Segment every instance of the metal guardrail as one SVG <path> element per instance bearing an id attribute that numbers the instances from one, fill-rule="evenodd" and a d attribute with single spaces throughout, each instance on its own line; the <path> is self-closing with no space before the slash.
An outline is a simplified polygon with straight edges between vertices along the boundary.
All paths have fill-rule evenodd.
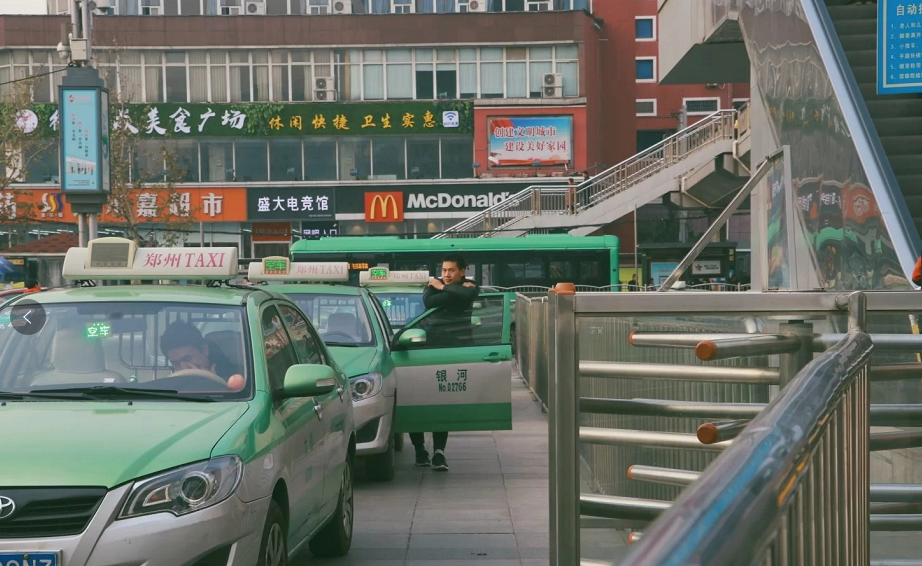
<path id="1" fill-rule="evenodd" d="M 713 465 L 647 530 L 623 566 L 653 566 L 671 562 L 715 565 L 784 564 L 867 564 L 869 560 L 869 389 L 868 368 L 872 346 L 871 337 L 862 330 L 863 295 L 856 293 L 852 308 L 853 326 L 841 342 L 809 363 L 779 396 L 762 411 Z"/>
<path id="2" fill-rule="evenodd" d="M 577 214 L 633 187 L 656 174 L 680 162 L 693 153 L 718 141 L 734 139 L 737 111 L 733 109 L 724 109 L 711 114 L 653 146 L 598 174 L 573 187 L 565 186 L 539 186 L 529 187 L 501 202 L 435 235 L 433 239 L 473 237 L 488 237 L 526 217 L 544 215 Z"/>
<path id="3" fill-rule="evenodd" d="M 539 369 L 547 366 L 550 377 L 546 393 L 538 392 L 549 412 L 551 566 L 580 564 L 579 515 L 613 518 L 649 530 L 632 533 L 630 540 L 648 545 L 634 557 L 638 564 L 750 564 L 759 551 L 773 553 L 759 558 L 765 564 L 868 564 L 868 530 L 922 530 L 922 484 L 870 484 L 869 452 L 922 446 L 922 430 L 870 433 L 870 426 L 917 427 L 922 420 L 922 404 L 869 404 L 869 383 L 919 378 L 922 365 L 894 364 L 869 366 L 870 344 L 889 361 L 907 357 L 906 336 L 868 333 L 858 302 L 864 296 L 877 326 L 919 303 L 918 293 L 713 293 L 691 303 L 676 293 L 578 294 L 572 286 L 560 285 L 547 298 L 519 297 L 518 358 L 532 389 L 540 380 Z M 585 462 L 596 476 L 599 466 L 627 472 L 628 484 L 657 487 L 653 495 L 616 493 L 580 494 L 580 466 Z M 652 399 L 613 390 L 599 396 L 596 383 L 637 383 L 639 389 L 662 398 Z M 691 490 L 706 481 L 709 507 L 687 507 L 689 490 L 673 504 L 682 487 Z M 641 559 L 660 546 L 698 553 L 676 562 L 677 553 L 656 553 L 662 560 Z M 657 540 L 657 524 L 681 512 L 686 514 Z M 784 388 L 770 403 L 766 392 L 773 382 Z M 593 449 L 608 450 L 607 461 L 592 461 Z M 849 297 L 853 304 L 847 332 L 843 332 Z M 657 430 L 620 425 L 638 422 L 656 426 Z M 729 540 L 746 541 L 736 555 Z M 759 528 L 754 530 L 751 513 L 761 513 Z M 922 352 L 922 335 L 909 340 Z M 735 465 L 733 474 L 713 472 Z M 831 345 L 813 361 L 813 351 Z M 742 364 L 729 370 L 712 364 Z M 753 426 L 777 420 L 778 426 Z M 596 417 L 611 419 L 598 427 Z M 703 320 L 720 321 L 711 329 Z M 606 333 L 592 331 L 605 323 Z M 725 521 L 727 515 L 748 520 Z M 702 366 L 707 357 L 721 358 Z M 680 534 L 683 528 L 699 538 Z"/>

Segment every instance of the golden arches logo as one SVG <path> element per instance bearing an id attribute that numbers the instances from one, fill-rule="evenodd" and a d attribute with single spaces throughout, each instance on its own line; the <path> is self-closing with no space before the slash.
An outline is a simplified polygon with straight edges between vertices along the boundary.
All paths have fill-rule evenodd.
<path id="1" fill-rule="evenodd" d="M 383 220 L 388 218 L 387 212 L 389 204 L 392 214 L 390 218 L 396 222 L 399 218 L 398 206 L 396 200 L 393 195 L 388 195 L 384 196 L 380 195 L 375 195 L 371 202 L 369 213 L 371 221 L 376 219 L 376 210 L 379 210 Z"/>

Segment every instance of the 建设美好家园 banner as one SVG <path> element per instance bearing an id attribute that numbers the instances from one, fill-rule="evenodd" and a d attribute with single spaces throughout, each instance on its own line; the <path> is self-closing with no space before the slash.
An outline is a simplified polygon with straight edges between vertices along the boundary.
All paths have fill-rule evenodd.
<path id="1" fill-rule="evenodd" d="M 489 138 L 489 166 L 493 168 L 500 167 L 545 167 L 566 166 L 573 161 L 573 116 L 535 116 L 521 117 L 514 117 L 491 117 L 488 124 Z"/>

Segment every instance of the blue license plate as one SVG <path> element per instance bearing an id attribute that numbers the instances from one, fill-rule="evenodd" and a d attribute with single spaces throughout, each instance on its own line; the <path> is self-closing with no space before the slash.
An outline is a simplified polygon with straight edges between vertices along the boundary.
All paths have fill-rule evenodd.
<path id="1" fill-rule="evenodd" d="M 0 566 L 58 566 L 58 553 L 54 552 L 0 552 Z"/>

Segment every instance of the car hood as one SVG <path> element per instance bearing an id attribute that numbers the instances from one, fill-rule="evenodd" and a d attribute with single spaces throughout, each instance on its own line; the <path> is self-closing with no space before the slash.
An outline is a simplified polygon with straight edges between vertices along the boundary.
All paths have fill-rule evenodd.
<path id="1" fill-rule="evenodd" d="M 351 378 L 360 375 L 373 371 L 376 360 L 377 348 L 373 347 L 347 347 L 327 346 L 335 360 L 343 370 L 346 375 Z"/>
<path id="2" fill-rule="evenodd" d="M 0 451 L 7 462 L 20 462 L 15 466 L 6 466 L 2 476 L 3 486 L 103 486 L 110 488 L 153 473 L 209 458 L 216 443 L 249 408 L 246 402 L 187 403 L 136 401 L 130 406 L 125 402 L 8 402 L 0 408 L 0 430 L 4 431 Z"/>

